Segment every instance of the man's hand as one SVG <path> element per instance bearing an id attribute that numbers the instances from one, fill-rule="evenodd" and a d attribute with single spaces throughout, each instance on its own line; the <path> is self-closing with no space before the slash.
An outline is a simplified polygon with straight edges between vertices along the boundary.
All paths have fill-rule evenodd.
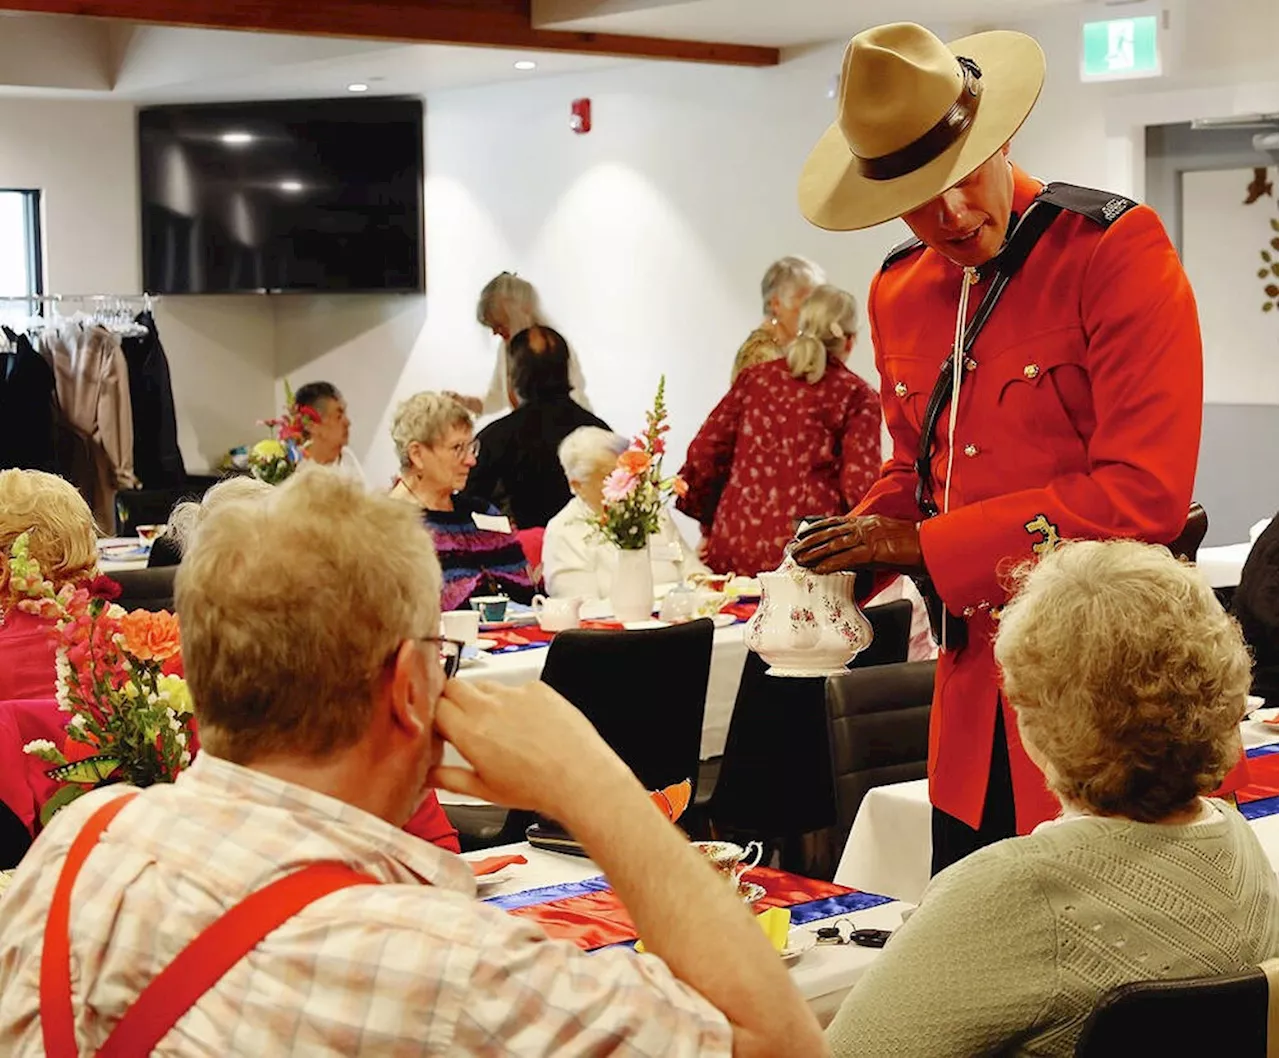
<path id="1" fill-rule="evenodd" d="M 601 738 L 583 714 L 548 686 L 539 682 L 513 687 L 486 681 L 451 680 L 437 704 L 435 727 L 438 735 L 452 744 L 470 764 L 472 769 L 444 766 L 433 768 L 428 781 L 438 787 L 518 809 L 530 809 L 570 825 L 578 809 L 600 783 L 637 782 L 628 768 Z"/>
<path id="2" fill-rule="evenodd" d="M 798 537 L 791 550 L 791 556 L 798 564 L 820 574 L 861 570 L 885 570 L 908 574 L 922 574 L 925 567 L 916 523 L 877 515 L 825 519 L 806 528 Z"/>

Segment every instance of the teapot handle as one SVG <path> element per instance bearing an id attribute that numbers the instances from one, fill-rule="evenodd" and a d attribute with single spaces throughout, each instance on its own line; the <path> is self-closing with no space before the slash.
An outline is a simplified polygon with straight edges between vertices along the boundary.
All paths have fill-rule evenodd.
<path id="1" fill-rule="evenodd" d="M 546 596 L 539 594 L 535 594 L 531 601 L 531 608 L 536 615 L 541 613 L 547 601 Z"/>

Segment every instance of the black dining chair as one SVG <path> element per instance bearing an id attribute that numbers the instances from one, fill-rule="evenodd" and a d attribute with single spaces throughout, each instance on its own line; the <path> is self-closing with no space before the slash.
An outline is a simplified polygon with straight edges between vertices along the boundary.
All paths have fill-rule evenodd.
<path id="1" fill-rule="evenodd" d="M 661 628 L 613 631 L 577 629 L 558 633 L 549 648 L 540 679 L 576 706 L 648 789 L 656 789 L 688 779 L 697 787 L 701 739 L 711 661 L 714 624 L 703 619 Z"/>
<path id="2" fill-rule="evenodd" d="M 836 842 L 843 849 L 863 798 L 872 787 L 925 778 L 927 770 L 928 730 L 936 667 L 936 661 L 898 663 L 856 670 L 826 679 L 825 692 L 827 729 L 836 811 Z"/>
<path id="3" fill-rule="evenodd" d="M 1128 1058 L 1134 1054 L 1171 1055 L 1202 1055 L 1225 1049 L 1236 1058 L 1260 1058 L 1277 1053 L 1276 1022 L 1277 959 L 1270 959 L 1268 963 L 1233 974 L 1201 978 L 1141 981 L 1119 985 L 1102 996 L 1085 1022 L 1075 1048 L 1075 1058 Z"/>
<path id="4" fill-rule="evenodd" d="M 781 854 L 784 867 L 812 875 L 834 873 L 835 862 L 831 836 L 816 842 L 801 836 L 835 826 L 836 810 L 829 755 L 823 678 L 771 677 L 759 655 L 747 652 L 715 790 L 707 803 L 706 811 L 717 833 L 760 841 Z M 908 653 L 912 607 L 907 599 L 865 609 L 865 614 L 873 627 L 873 643 L 851 662 L 851 669 L 905 662 Z"/>
<path id="5" fill-rule="evenodd" d="M 120 570 L 107 575 L 118 583 L 123 591 L 117 603 L 126 610 L 142 609 L 154 612 L 163 610 L 174 611 L 174 582 L 178 566 L 169 566 L 130 570 Z"/>

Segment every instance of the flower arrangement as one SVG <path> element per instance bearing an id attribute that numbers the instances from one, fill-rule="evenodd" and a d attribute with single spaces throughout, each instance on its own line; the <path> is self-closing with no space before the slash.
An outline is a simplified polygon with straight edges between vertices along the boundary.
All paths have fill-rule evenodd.
<path id="1" fill-rule="evenodd" d="M 597 535 L 622 550 L 640 550 L 646 546 L 650 536 L 659 531 L 661 511 L 672 495 L 683 496 L 687 491 L 687 484 L 678 475 L 668 478 L 662 477 L 662 459 L 665 452 L 664 436 L 669 430 L 665 400 L 665 375 L 659 381 L 653 408 L 646 413 L 647 427 L 618 458 L 616 467 L 604 480 L 602 511 L 592 524 Z"/>
<path id="2" fill-rule="evenodd" d="M 140 786 L 172 781 L 190 762 L 194 731 L 191 698 L 181 670 L 179 621 L 170 612 L 126 611 L 115 603 L 120 587 L 105 577 L 56 591 L 29 553 L 28 534 L 21 534 L 13 544 L 9 555 L 10 583 L 19 598 L 18 609 L 57 621 L 56 695 L 60 709 L 71 714 L 62 748 L 43 738 L 25 744 L 25 752 L 51 765 L 48 775 L 62 784 L 41 809 L 41 822 L 95 786 L 121 781 Z"/>
<path id="3" fill-rule="evenodd" d="M 251 473 L 264 482 L 274 485 L 283 482 L 292 474 L 303 459 L 308 443 L 307 425 L 319 421 L 319 415 L 311 407 L 297 404 L 292 389 L 285 379 L 286 405 L 284 413 L 280 416 L 259 422 L 273 429 L 275 436 L 260 441 L 251 447 L 248 454 L 248 462 Z"/>

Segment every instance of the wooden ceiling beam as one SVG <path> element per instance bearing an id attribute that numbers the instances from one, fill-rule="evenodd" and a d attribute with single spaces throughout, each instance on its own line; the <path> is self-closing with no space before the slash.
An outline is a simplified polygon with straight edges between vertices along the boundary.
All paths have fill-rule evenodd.
<path id="1" fill-rule="evenodd" d="M 736 44 L 598 33 L 534 29 L 531 23 L 530 0 L 349 0 L 0 0 L 0 10 L 94 17 L 151 24 L 424 43 L 536 50 L 741 66 L 771 66 L 779 63 L 779 49 Z"/>

